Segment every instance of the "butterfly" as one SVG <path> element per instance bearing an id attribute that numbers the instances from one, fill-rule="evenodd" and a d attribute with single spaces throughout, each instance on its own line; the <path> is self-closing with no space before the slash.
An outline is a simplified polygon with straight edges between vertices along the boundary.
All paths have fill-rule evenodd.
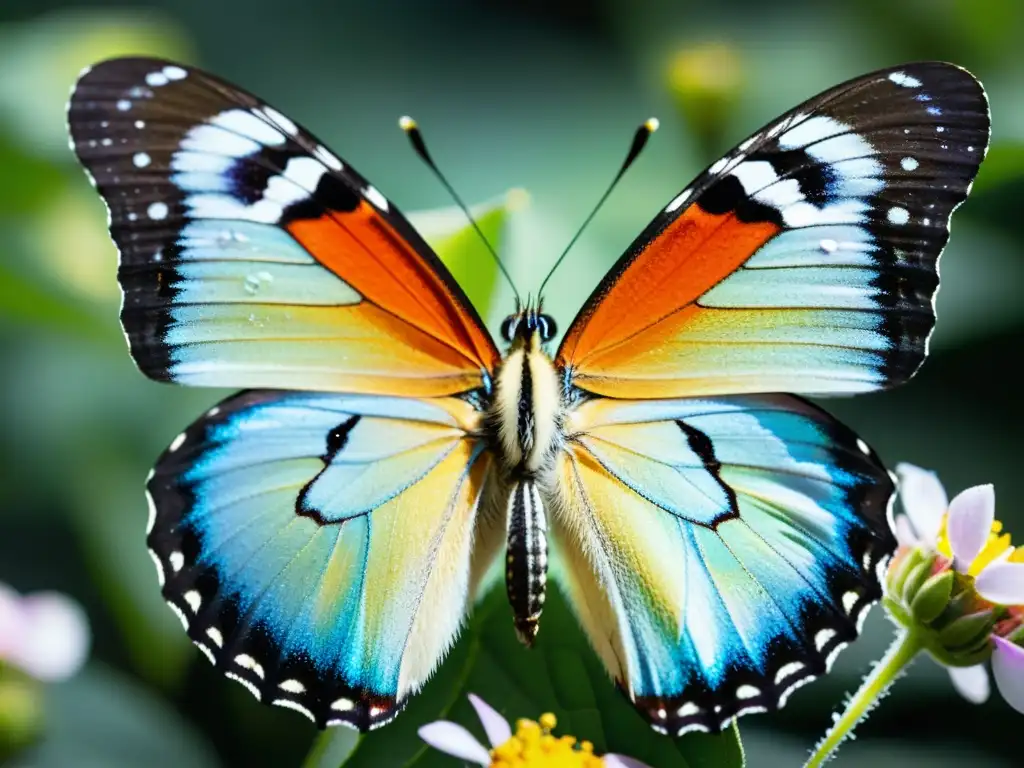
<path id="1" fill-rule="evenodd" d="M 888 522 L 894 484 L 875 451 L 802 395 L 842 395 L 886 389 L 907 381 L 923 362 L 933 324 L 938 262 L 952 212 L 965 199 L 987 148 L 990 121 L 984 90 L 968 72 L 946 63 L 917 63 L 868 74 L 825 91 L 774 120 L 706 169 L 656 215 L 594 291 L 561 339 L 539 300 L 515 307 L 496 341 L 439 258 L 383 193 L 296 123 L 247 92 L 195 68 L 144 57 L 103 61 L 80 76 L 68 108 L 73 148 L 108 206 L 110 233 L 120 252 L 121 319 L 135 363 L 152 379 L 190 385 L 245 388 L 207 412 L 170 443 L 148 478 L 148 543 L 166 600 L 210 662 L 265 702 L 298 710 L 321 727 L 343 724 L 369 730 L 390 721 L 430 676 L 452 644 L 487 570 L 500 557 L 515 631 L 530 645 L 541 623 L 550 563 L 597 655 L 632 704 L 659 732 L 718 731 L 743 713 L 778 709 L 795 688 L 825 672 L 838 651 L 855 638 L 895 544 Z"/>

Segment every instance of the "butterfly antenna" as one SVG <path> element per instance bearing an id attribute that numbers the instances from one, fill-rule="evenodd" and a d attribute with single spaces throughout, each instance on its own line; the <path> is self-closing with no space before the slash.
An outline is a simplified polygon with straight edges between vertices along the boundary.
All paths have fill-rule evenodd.
<path id="1" fill-rule="evenodd" d="M 604 193 L 556 261 L 542 282 L 538 294 L 539 298 L 543 295 L 544 287 L 575 244 L 626 172 L 638 157 L 646 145 L 649 138 L 659 127 L 659 122 L 657 118 L 651 117 L 638 127 L 634 135 L 630 148 L 622 165 Z"/>
<path id="2" fill-rule="evenodd" d="M 469 209 L 437 166 L 429 153 L 418 125 L 414 119 L 408 116 L 402 116 L 399 121 L 399 125 L 406 134 L 417 154 L 433 172 L 465 215 L 496 263 L 500 271 L 511 287 L 515 297 L 517 308 L 520 302 L 519 294 L 505 266 L 491 244 L 482 231 Z"/>

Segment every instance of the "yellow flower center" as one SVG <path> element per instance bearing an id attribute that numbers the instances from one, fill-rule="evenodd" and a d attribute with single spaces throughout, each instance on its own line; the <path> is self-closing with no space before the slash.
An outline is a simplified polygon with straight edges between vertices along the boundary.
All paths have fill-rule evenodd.
<path id="1" fill-rule="evenodd" d="M 1008 562 L 1024 563 L 1024 548 L 1012 548 L 1010 534 L 1002 532 L 1002 523 L 998 520 L 993 522 L 992 527 L 985 544 L 979 553 L 970 564 L 967 570 L 968 575 L 975 577 L 990 564 L 1009 550 Z M 937 546 L 939 552 L 949 558 L 953 557 L 947 530 L 948 513 L 943 516 Z"/>
<path id="2" fill-rule="evenodd" d="M 517 721 L 515 734 L 507 741 L 491 750 L 492 761 L 490 768 L 601 768 L 604 761 L 593 753 L 593 745 L 587 741 L 578 742 L 574 737 L 566 735 L 558 737 L 551 734 L 557 724 L 556 716 L 546 712 L 537 721 L 522 719 Z"/>

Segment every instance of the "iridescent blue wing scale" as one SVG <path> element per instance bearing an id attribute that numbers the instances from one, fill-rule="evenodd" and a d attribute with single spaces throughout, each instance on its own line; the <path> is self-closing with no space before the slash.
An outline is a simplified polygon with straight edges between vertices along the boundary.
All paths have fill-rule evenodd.
<path id="1" fill-rule="evenodd" d="M 191 638 L 218 667 L 264 702 L 301 711 L 321 727 L 343 723 L 366 730 L 388 722 L 431 673 L 453 641 L 474 588 L 472 542 L 481 536 L 477 513 L 491 461 L 480 442 L 466 433 L 475 426 L 478 412 L 460 399 L 425 400 L 252 390 L 226 400 L 180 435 L 158 462 L 147 486 L 153 504 L 147 542 L 161 575 L 163 595 L 182 620 Z M 488 548 L 477 540 L 476 557 Z"/>
<path id="2" fill-rule="evenodd" d="M 567 418 L 568 447 L 559 462 L 552 528 L 556 545 L 569 567 L 558 573 L 597 651 L 632 702 L 660 731 L 719 730 L 742 713 L 778 709 L 795 687 L 826 671 L 835 653 L 855 637 L 867 608 L 880 597 L 879 573 L 895 546 L 886 518 L 894 486 L 877 456 L 847 429 L 808 402 L 786 395 L 743 396 L 642 402 L 595 399 L 585 402 Z"/>

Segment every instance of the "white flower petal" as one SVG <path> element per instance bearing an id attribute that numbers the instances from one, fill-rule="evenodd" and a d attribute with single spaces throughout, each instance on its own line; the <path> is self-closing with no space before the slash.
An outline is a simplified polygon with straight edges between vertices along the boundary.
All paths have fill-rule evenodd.
<path id="1" fill-rule="evenodd" d="M 948 500 L 945 490 L 935 473 L 907 463 L 900 463 L 896 467 L 899 484 L 899 494 L 903 507 L 910 519 L 919 537 L 929 546 L 933 546 L 937 540 L 943 516 L 948 508 Z"/>
<path id="2" fill-rule="evenodd" d="M 429 745 L 454 757 L 469 761 L 481 766 L 489 766 L 491 761 L 489 751 L 467 730 L 460 725 L 446 721 L 437 721 L 423 726 L 418 731 L 420 738 Z"/>
<path id="3" fill-rule="evenodd" d="M 994 636 L 995 649 L 992 658 L 992 668 L 997 688 L 1004 699 L 1015 709 L 1019 712 L 1024 713 L 1024 649 L 1000 637 Z"/>
<path id="4" fill-rule="evenodd" d="M 646 764 L 633 758 L 627 756 L 615 754 L 606 754 L 603 758 L 604 768 L 651 768 Z"/>
<path id="5" fill-rule="evenodd" d="M 912 548 L 918 544 L 918 538 L 907 515 L 901 514 L 895 518 L 894 531 L 897 541 L 902 546 Z"/>
<path id="6" fill-rule="evenodd" d="M 83 664 L 88 653 L 90 642 L 90 633 L 86 616 L 82 608 L 73 600 L 62 594 L 43 592 L 24 597 L 21 602 L 24 624 L 22 638 L 17 647 L 11 650 L 10 661 L 37 678 L 46 681 L 59 681 L 72 676 Z"/>
<path id="7" fill-rule="evenodd" d="M 983 704 L 990 696 L 990 685 L 988 673 L 984 665 L 976 665 L 968 667 L 951 667 L 947 668 L 954 687 L 963 698 L 974 704 Z"/>
<path id="8" fill-rule="evenodd" d="M 979 595 L 990 602 L 1008 606 L 1013 605 L 1024 605 L 1024 563 L 1008 562 L 994 562 L 982 570 L 975 580 L 975 588 Z"/>
<path id="9" fill-rule="evenodd" d="M 958 570 L 965 572 L 984 547 L 992 528 L 995 517 L 995 501 L 994 488 L 990 483 L 966 489 L 956 496 L 949 505 L 949 515 L 947 523 L 947 532 L 951 548 L 955 557 L 955 562 Z"/>
<path id="10" fill-rule="evenodd" d="M 512 735 L 512 730 L 507 720 L 481 698 L 470 692 L 468 697 L 482 725 L 492 747 L 496 747 L 508 741 Z"/>

